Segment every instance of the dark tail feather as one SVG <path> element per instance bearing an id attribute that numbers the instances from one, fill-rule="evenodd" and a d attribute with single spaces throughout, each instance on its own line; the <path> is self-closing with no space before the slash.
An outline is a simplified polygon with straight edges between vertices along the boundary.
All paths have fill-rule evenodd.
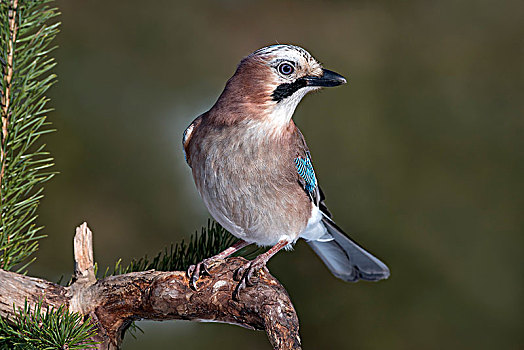
<path id="1" fill-rule="evenodd" d="M 336 277 L 349 282 L 355 282 L 360 279 L 370 281 L 376 281 L 388 278 L 390 274 L 388 267 L 375 257 L 365 250 L 352 240 L 331 220 L 325 217 L 322 221 L 328 232 L 334 239 L 330 241 L 309 241 L 307 242 Z"/>

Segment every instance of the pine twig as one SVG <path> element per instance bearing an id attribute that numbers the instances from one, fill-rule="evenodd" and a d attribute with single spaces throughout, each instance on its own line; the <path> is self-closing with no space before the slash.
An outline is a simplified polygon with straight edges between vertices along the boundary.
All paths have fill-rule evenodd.
<path id="1" fill-rule="evenodd" d="M 0 187 L 1 189 L 4 176 L 6 161 L 5 149 L 8 132 L 8 126 L 10 113 L 9 112 L 11 84 L 13 76 L 13 66 L 14 50 L 17 32 L 16 17 L 18 6 L 18 0 L 14 0 L 8 11 L 9 25 L 9 35 L 8 46 L 7 63 L 5 67 L 5 91 L 2 96 L 2 114 L 1 118 L 2 122 L 2 136 L 0 152 L 0 160 L 1 164 L 0 175 Z M 2 203 L 3 198 L 2 191 L 0 191 L 0 207 Z"/>

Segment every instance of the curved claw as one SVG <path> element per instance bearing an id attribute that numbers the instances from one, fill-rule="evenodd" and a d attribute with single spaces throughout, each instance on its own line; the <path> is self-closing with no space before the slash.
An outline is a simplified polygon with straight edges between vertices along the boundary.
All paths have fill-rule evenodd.
<path id="1" fill-rule="evenodd" d="M 238 268 L 235 272 L 234 277 L 235 280 L 239 281 L 239 282 L 233 293 L 233 299 L 239 300 L 239 295 L 241 291 L 247 287 L 255 286 L 259 281 L 258 274 L 265 265 L 265 261 L 261 263 L 254 260 L 243 266 Z"/>
<path id="2" fill-rule="evenodd" d="M 189 279 L 191 277 L 194 271 L 196 266 L 194 265 L 190 265 L 186 271 L 186 275 Z"/>
<path id="3" fill-rule="evenodd" d="M 235 289 L 232 296 L 233 300 L 238 301 L 239 301 L 239 295 L 241 291 L 242 290 L 246 287 L 244 279 L 242 279 L 238 284 Z"/>
<path id="4" fill-rule="evenodd" d="M 258 283 L 258 276 L 257 276 L 260 270 L 263 266 L 258 267 L 258 269 L 252 262 L 247 269 L 244 275 L 245 283 L 246 287 L 250 287 L 253 286 Z"/>
<path id="5" fill-rule="evenodd" d="M 239 301 L 239 294 L 244 288 L 248 286 L 252 286 L 257 283 L 259 280 L 257 275 L 262 268 L 264 268 L 268 260 L 277 252 L 291 242 L 287 240 L 281 240 L 266 252 L 260 255 L 256 258 L 238 269 L 233 276 L 235 280 L 240 280 L 239 284 L 238 284 L 233 293 L 233 298 Z"/>
<path id="6" fill-rule="evenodd" d="M 201 263 L 199 263 L 195 265 L 190 265 L 187 271 L 187 275 L 189 280 L 189 284 L 190 288 L 196 291 L 197 289 L 196 283 L 198 280 L 200 276 L 200 267 Z"/>
<path id="7" fill-rule="evenodd" d="M 206 275 L 209 276 L 211 275 L 209 271 L 209 269 L 208 264 L 212 263 L 211 259 L 204 259 L 204 260 L 200 262 L 195 265 L 190 265 L 187 271 L 187 275 L 189 280 L 189 287 L 196 291 L 197 287 L 196 282 L 199 280 L 200 276 Z"/>
<path id="8" fill-rule="evenodd" d="M 233 279 L 236 281 L 241 281 L 242 278 L 244 273 L 245 266 L 241 266 L 234 272 Z"/>

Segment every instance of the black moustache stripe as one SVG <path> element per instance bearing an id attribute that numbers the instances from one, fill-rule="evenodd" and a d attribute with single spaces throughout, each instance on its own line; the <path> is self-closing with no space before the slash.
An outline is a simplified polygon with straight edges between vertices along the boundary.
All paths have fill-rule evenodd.
<path id="1" fill-rule="evenodd" d="M 273 91 L 272 95 L 272 99 L 275 101 L 279 102 L 288 97 L 292 95 L 297 91 L 302 88 L 307 86 L 307 82 L 304 78 L 300 78 L 295 81 L 291 83 L 285 83 L 281 84 Z"/>

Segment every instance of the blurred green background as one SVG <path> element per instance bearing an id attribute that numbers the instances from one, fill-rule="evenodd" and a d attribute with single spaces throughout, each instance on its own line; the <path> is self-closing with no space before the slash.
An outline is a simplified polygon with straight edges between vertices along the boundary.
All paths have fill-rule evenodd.
<path id="1" fill-rule="evenodd" d="M 48 184 L 39 219 L 49 237 L 43 241 L 31 274 L 55 280 L 72 273 L 72 239 L 75 226 L 86 219 L 94 233 L 95 257 L 101 267 L 147 254 L 152 255 L 172 242 L 181 241 L 206 223 L 209 216 L 194 187 L 181 150 L 182 131 L 198 115 L 211 107 L 241 58 L 260 47 L 279 42 L 302 45 L 329 68 L 349 77 L 349 85 L 305 97 L 294 117 L 309 143 L 317 172 L 337 222 L 391 267 L 392 277 L 384 282 L 347 284 L 334 278 L 304 242 L 299 242 L 294 252 L 280 252 L 269 264 L 270 271 L 287 287 L 299 315 L 304 349 L 524 349 L 524 264 L 522 259 L 524 216 L 524 1 L 194 1 L 59 1 L 62 25 L 57 52 L 59 82 L 50 93 L 55 111 L 49 115 L 58 131 L 45 138 L 61 174 Z M 163 348 L 208 349 L 270 349 L 265 334 L 227 325 L 181 322 L 139 323 L 146 331 L 135 340 L 127 334 L 124 349 Z"/>

